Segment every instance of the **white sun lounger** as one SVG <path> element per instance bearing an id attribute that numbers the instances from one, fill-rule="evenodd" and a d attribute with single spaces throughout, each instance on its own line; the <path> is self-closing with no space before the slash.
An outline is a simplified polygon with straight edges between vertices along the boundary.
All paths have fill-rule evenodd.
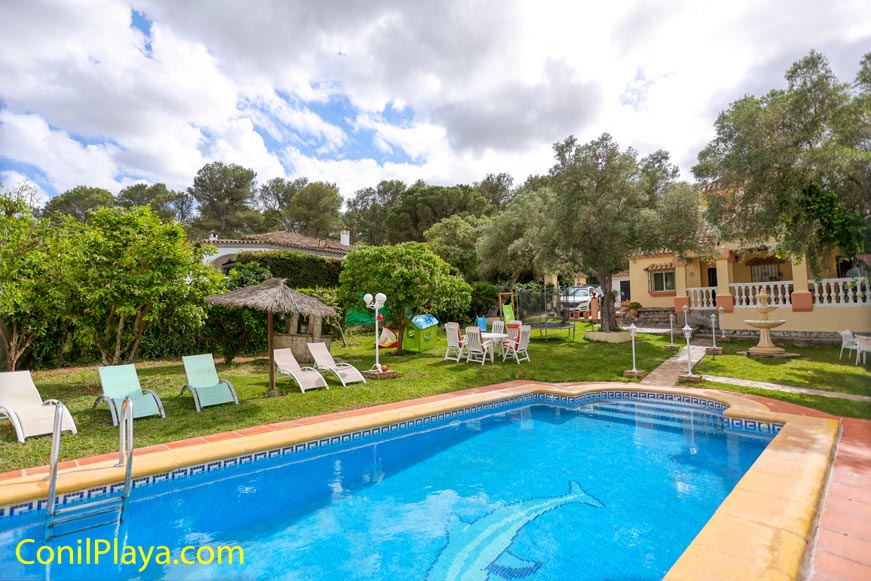
<path id="1" fill-rule="evenodd" d="M 51 399 L 43 401 L 33 381 L 29 371 L 0 372 L 0 418 L 8 418 L 12 424 L 19 442 L 24 443 L 26 437 L 52 433 L 57 400 Z M 64 409 L 62 423 L 62 430 L 77 434 L 77 429 L 68 409 Z"/>
<path id="2" fill-rule="evenodd" d="M 290 348 L 274 349 L 274 359 L 277 371 L 290 377 L 297 383 L 303 393 L 308 389 L 323 387 L 329 389 L 328 385 L 322 374 L 312 367 L 301 367 L 295 358 Z"/>
<path id="3" fill-rule="evenodd" d="M 340 380 L 343 386 L 349 383 L 360 382 L 366 383 L 366 380 L 358 369 L 349 363 L 336 363 L 324 342 L 306 344 L 314 360 L 317 369 L 331 372 Z"/>

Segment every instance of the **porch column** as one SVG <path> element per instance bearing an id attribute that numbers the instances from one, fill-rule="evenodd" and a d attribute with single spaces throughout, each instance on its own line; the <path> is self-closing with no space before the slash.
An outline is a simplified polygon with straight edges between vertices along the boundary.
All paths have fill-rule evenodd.
<path id="1" fill-rule="evenodd" d="M 793 312 L 808 312 L 813 310 L 813 296 L 809 291 L 808 281 L 809 277 L 807 267 L 807 258 L 803 256 L 799 262 L 793 261 L 792 265 L 793 283 L 793 291 L 791 295 L 792 309 Z"/>
<path id="2" fill-rule="evenodd" d="M 735 254 L 725 247 L 721 247 L 721 252 L 716 260 L 717 282 L 716 307 L 723 308 L 725 313 L 730 313 L 734 311 L 734 297 L 731 293 L 731 289 L 730 285 L 733 281 L 734 277 L 734 270 L 733 265 L 735 261 Z"/>
<path id="3" fill-rule="evenodd" d="M 686 263 L 675 257 L 673 262 L 675 267 L 675 288 L 676 292 L 674 302 L 675 313 L 682 313 L 684 305 L 689 305 L 689 299 L 687 293 L 687 272 Z"/>

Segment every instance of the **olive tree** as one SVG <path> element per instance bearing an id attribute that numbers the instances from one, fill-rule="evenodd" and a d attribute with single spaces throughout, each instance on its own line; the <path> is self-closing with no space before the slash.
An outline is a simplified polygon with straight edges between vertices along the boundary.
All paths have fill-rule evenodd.
<path id="1" fill-rule="evenodd" d="M 871 52 L 864 57 L 855 84 L 842 83 L 833 75 L 825 56 L 812 51 L 786 71 L 786 90 L 773 90 L 761 97 L 746 96 L 730 105 L 715 121 L 716 136 L 699 154 L 699 163 L 692 169 L 696 177 L 707 185 L 709 190 L 707 216 L 722 238 L 742 243 L 766 242 L 770 237 L 776 240 L 775 252 L 797 256 L 806 255 L 815 271 L 821 257 L 837 246 L 848 256 L 860 252 L 867 239 L 868 218 L 871 213 Z"/>
<path id="2" fill-rule="evenodd" d="M 598 280 L 605 294 L 602 304 L 602 330 L 608 331 L 618 330 L 611 282 L 613 274 L 628 267 L 628 257 L 640 250 L 667 247 L 682 254 L 700 247 L 702 226 L 699 220 L 698 206 L 687 193 L 687 186 L 679 187 L 673 180 L 677 173 L 670 165 L 667 153 L 659 151 L 641 159 L 633 148 L 621 149 L 609 134 L 604 134 L 597 139 L 582 145 L 572 136 L 554 146 L 557 161 L 551 171 L 553 191 L 547 212 L 550 221 L 542 236 L 542 245 L 552 261 L 579 265 Z M 659 226 L 670 225 L 667 230 Z"/>

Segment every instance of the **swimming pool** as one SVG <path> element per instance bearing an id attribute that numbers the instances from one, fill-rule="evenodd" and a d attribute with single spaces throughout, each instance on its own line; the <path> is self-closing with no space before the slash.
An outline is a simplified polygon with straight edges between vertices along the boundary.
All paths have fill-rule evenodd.
<path id="1" fill-rule="evenodd" d="M 614 400 L 600 394 L 587 400 L 536 395 L 483 407 L 475 411 L 445 414 L 326 441 L 291 448 L 292 453 L 269 455 L 174 479 L 152 479 L 134 490 L 126 524 L 117 532 L 129 546 L 171 546 L 174 556 L 182 546 L 227 545 L 244 548 L 245 565 L 150 564 L 141 573 L 136 565 L 23 565 L 16 560 L 14 546 L 21 539 L 42 537 L 42 512 L 34 511 L 0 520 L 0 574 L 5 578 L 280 578 L 295 579 L 474 578 L 662 578 L 773 436 L 725 428 L 721 405 L 710 402 Z M 100 530 L 55 540 L 52 545 L 74 545 L 88 537 L 112 538 L 111 531 Z"/>

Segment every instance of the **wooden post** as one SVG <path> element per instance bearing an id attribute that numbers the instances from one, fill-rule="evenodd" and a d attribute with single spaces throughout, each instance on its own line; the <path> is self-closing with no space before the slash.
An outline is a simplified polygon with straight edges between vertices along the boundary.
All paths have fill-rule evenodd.
<path id="1" fill-rule="evenodd" d="M 275 368 L 274 361 L 273 338 L 274 331 L 273 328 L 274 323 L 272 310 L 268 310 L 268 338 L 269 360 L 269 364 L 270 382 L 268 396 L 272 397 L 276 396 L 275 385 Z"/>

